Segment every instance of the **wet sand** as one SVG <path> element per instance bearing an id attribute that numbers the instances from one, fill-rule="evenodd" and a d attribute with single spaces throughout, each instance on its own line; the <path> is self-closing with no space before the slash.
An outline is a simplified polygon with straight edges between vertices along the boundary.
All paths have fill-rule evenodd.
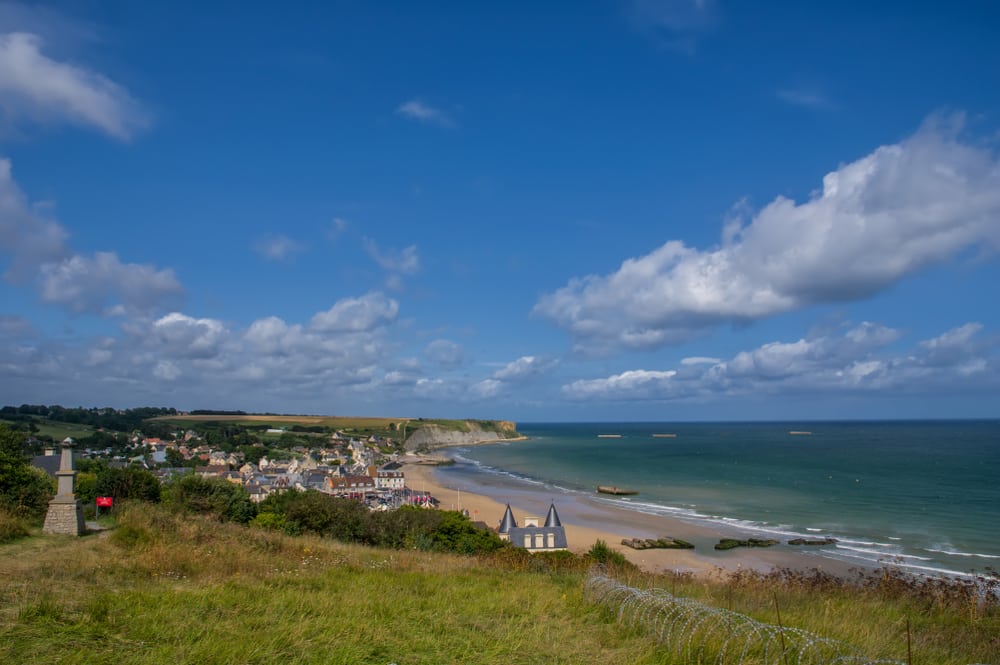
<path id="1" fill-rule="evenodd" d="M 648 572 L 689 572 L 704 576 L 742 569 L 750 569 L 764 572 L 777 568 L 801 570 L 819 569 L 834 575 L 847 576 L 858 566 L 825 557 L 812 548 L 781 545 L 770 548 L 741 548 L 720 552 L 712 548 L 723 537 L 747 537 L 674 518 L 646 514 L 597 502 L 578 494 L 553 494 L 552 490 L 541 488 L 536 490 L 504 485 L 477 485 L 470 491 L 463 481 L 462 489 L 448 479 L 446 468 L 425 465 L 406 460 L 404 469 L 407 486 L 412 489 L 428 491 L 439 500 L 441 509 L 467 509 L 471 518 L 497 528 L 508 502 L 518 523 L 523 525 L 525 516 L 537 516 L 543 521 L 552 501 L 566 530 L 569 550 L 585 553 L 599 539 L 621 552 L 632 562 Z M 636 550 L 621 544 L 623 538 L 654 538 L 663 536 L 679 538 L 695 544 L 695 550 Z"/>

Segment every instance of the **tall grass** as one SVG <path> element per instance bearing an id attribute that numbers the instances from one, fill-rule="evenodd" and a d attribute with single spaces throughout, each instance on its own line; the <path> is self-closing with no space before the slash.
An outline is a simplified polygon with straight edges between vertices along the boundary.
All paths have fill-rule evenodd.
<path id="1" fill-rule="evenodd" d="M 0 548 L 0 663 L 398 663 L 663 663 L 658 647 L 642 636 L 627 634 L 581 597 L 581 572 L 512 570 L 489 560 L 408 550 L 384 550 L 345 545 L 310 537 L 296 537 L 177 515 L 155 505 L 127 508 L 112 534 L 78 539 L 44 536 Z"/>
<path id="2" fill-rule="evenodd" d="M 644 620 L 619 621 L 622 608 L 584 594 L 589 560 L 566 552 L 540 556 L 509 548 L 478 558 L 411 550 L 376 549 L 308 536 L 297 537 L 171 512 L 167 507 L 139 504 L 121 509 L 116 530 L 86 537 L 35 536 L 0 546 L 0 663 L 357 663 L 405 665 L 439 663 L 660 663 L 717 662 L 718 649 L 728 639 L 753 632 L 729 621 L 730 633 L 717 629 L 696 656 L 659 641 L 659 623 L 651 630 Z M 710 608 L 704 616 L 732 612 L 756 623 L 847 645 L 848 653 L 906 663 L 906 625 L 910 624 L 914 664 L 1000 663 L 1000 615 L 995 602 L 955 587 L 909 581 L 882 574 L 842 582 L 817 573 L 742 574 L 711 579 L 684 575 L 651 576 L 611 564 L 607 572 L 620 584 Z M 696 635 L 695 621 L 675 623 L 672 634 Z M 766 650 L 771 655 L 792 646 L 791 637 L 784 647 L 772 640 Z M 744 653 L 737 642 L 730 640 L 726 654 Z"/>
<path id="3" fill-rule="evenodd" d="M 690 575 L 591 577 L 588 596 L 606 608 L 609 616 L 656 639 L 681 662 L 748 663 L 907 663 L 912 653 L 912 662 L 939 665 L 1000 662 L 1000 580 L 988 574 L 972 580 L 952 580 L 909 577 L 890 569 L 857 573 L 855 579 L 842 579 L 817 571 L 777 570 L 768 574 L 746 571 L 733 574 L 720 573 L 712 580 Z"/>

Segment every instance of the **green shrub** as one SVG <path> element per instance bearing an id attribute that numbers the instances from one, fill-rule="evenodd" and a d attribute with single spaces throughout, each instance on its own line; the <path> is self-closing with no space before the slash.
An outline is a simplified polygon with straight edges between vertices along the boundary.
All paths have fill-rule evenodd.
<path id="1" fill-rule="evenodd" d="M 104 469 L 98 472 L 92 491 L 87 486 L 83 489 L 93 492 L 93 496 L 110 496 L 117 502 L 128 500 L 138 500 L 150 502 L 159 502 L 161 495 L 161 485 L 156 476 L 144 469 L 133 467 Z M 92 497 L 86 497 L 92 502 Z"/>
<path id="2" fill-rule="evenodd" d="M 44 518 L 49 502 L 55 493 L 55 480 L 43 471 L 30 466 L 25 460 L 0 453 L 0 508 L 20 517 L 39 523 Z"/>
<path id="3" fill-rule="evenodd" d="M 338 498 L 323 494 L 314 490 L 304 492 L 289 492 L 284 500 L 285 506 L 285 516 L 289 523 L 294 523 L 304 532 L 333 538 L 346 542 L 364 542 L 368 517 L 368 509 L 358 501 Z"/>
<path id="4" fill-rule="evenodd" d="M 24 519 L 0 509 L 0 544 L 10 542 L 28 536 L 30 532 L 28 524 Z"/>
<path id="5" fill-rule="evenodd" d="M 430 535 L 434 550 L 464 554 L 477 554 L 493 552 L 507 546 L 495 533 L 475 526 L 468 517 L 457 511 L 441 511 L 441 522 Z"/>
<path id="6" fill-rule="evenodd" d="M 260 512 L 249 522 L 249 526 L 255 528 L 269 530 L 282 531 L 285 529 L 287 521 L 284 515 L 271 512 Z"/>
<path id="7" fill-rule="evenodd" d="M 626 558 L 623 554 L 610 547 L 605 541 L 598 539 L 587 553 L 586 556 L 595 563 L 621 568 L 632 567 L 633 565 Z"/>
<path id="8" fill-rule="evenodd" d="M 166 491 L 167 501 L 177 508 L 191 512 L 210 515 L 221 521 L 228 521 L 245 524 L 254 518 L 257 511 L 245 489 L 228 481 L 216 478 L 205 478 L 195 475 L 185 475 L 169 485 Z"/>

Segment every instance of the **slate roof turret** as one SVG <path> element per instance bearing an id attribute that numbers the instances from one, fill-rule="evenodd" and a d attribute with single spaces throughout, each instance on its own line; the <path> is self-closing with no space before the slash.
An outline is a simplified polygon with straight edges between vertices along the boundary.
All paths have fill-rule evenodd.
<path id="1" fill-rule="evenodd" d="M 507 504 L 505 512 L 499 526 L 498 533 L 503 534 L 509 533 L 511 528 L 517 528 L 517 524 L 515 520 L 509 504 Z"/>
<path id="2" fill-rule="evenodd" d="M 562 525 L 558 515 L 555 508 L 554 503 L 552 503 L 548 512 L 544 525 L 546 527 L 561 527 Z"/>

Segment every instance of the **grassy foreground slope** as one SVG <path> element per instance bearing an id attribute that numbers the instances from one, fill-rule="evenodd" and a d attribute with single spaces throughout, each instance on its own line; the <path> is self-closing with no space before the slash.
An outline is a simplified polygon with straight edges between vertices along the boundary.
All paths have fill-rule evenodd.
<path id="1" fill-rule="evenodd" d="M 478 558 L 410 550 L 383 550 L 308 536 L 295 537 L 177 513 L 162 505 L 136 504 L 119 513 L 116 530 L 80 538 L 35 535 L 0 547 L 0 663 L 358 663 L 406 665 L 440 663 L 684 663 L 700 661 L 677 658 L 675 647 L 656 642 L 656 627 L 640 619 L 630 626 L 617 622 L 622 606 L 604 605 L 584 595 L 586 571 L 577 564 L 561 567 L 510 549 Z M 1000 662 L 1000 614 L 996 600 L 987 603 L 969 587 L 913 582 L 882 571 L 855 585 L 820 576 L 785 572 L 767 576 L 748 573 L 717 580 L 683 576 L 647 576 L 631 571 L 623 581 L 635 587 L 659 586 L 679 598 L 740 612 L 758 621 L 803 630 L 853 646 L 872 659 L 907 662 L 906 626 L 911 624 L 913 663 L 948 665 Z M 714 662 L 727 636 L 719 633 L 705 644 L 704 662 Z M 731 646 L 725 663 L 759 663 L 761 659 L 740 658 Z"/>
<path id="2" fill-rule="evenodd" d="M 143 515 L 125 515 L 117 531 L 102 536 L 33 538 L 0 548 L 0 663 L 369 663 L 373 664 L 504 663 L 663 663 L 649 638 L 620 629 L 601 609 L 583 602 L 579 573 L 558 574 L 502 569 L 475 558 L 410 551 L 378 550 L 308 537 L 293 537 L 192 517 L 179 519 L 156 507 L 142 506 Z"/>

